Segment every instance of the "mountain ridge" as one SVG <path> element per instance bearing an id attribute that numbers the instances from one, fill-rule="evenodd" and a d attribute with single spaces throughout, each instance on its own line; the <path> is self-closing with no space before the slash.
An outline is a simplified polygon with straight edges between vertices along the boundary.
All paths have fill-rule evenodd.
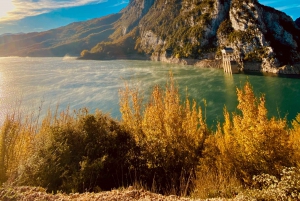
<path id="1" fill-rule="evenodd" d="M 235 57 L 246 70 L 256 70 L 267 72 L 280 73 L 283 69 L 284 73 L 289 73 L 294 64 L 300 62 L 300 37 L 299 18 L 295 21 L 284 13 L 263 5 L 256 0 L 247 0 L 243 1 L 233 0 L 131 0 L 126 8 L 116 14 L 84 22 L 75 23 L 45 32 L 28 34 L 16 36 L 0 36 L 0 56 L 10 56 L 12 52 L 18 56 L 49 56 L 80 55 L 80 59 L 150 59 L 159 61 L 188 64 L 197 64 L 200 60 L 220 58 L 222 48 L 229 46 L 235 50 Z M 255 62 L 259 63 L 258 67 L 247 66 L 247 62 Z M 293 73 L 298 73 L 300 69 L 292 69 Z"/>
<path id="2" fill-rule="evenodd" d="M 147 1 L 132 0 L 126 10 L 129 14 L 134 13 L 144 13 L 140 10 L 148 6 L 146 14 L 137 16 L 132 24 L 128 23 L 122 23 L 122 19 L 132 19 L 124 12 L 116 28 L 115 37 L 113 41 L 103 41 L 90 50 L 86 50 L 81 56 L 82 59 L 114 59 L 121 55 L 125 59 L 124 55 L 137 55 L 149 57 L 153 60 L 187 64 L 195 64 L 200 60 L 212 58 L 220 58 L 221 54 L 220 50 L 227 46 L 231 46 L 235 51 L 235 57 L 246 70 L 257 70 L 265 72 L 280 73 L 299 73 L 299 68 L 294 69 L 290 64 L 294 64 L 300 62 L 300 29 L 292 19 L 284 13 L 267 6 L 262 5 L 256 0 L 239 1 L 235 0 L 157 0 L 146 3 Z M 254 67 L 246 64 L 250 62 L 256 62 L 260 63 L 258 67 Z M 117 39 L 122 42 L 116 43 Z M 128 27 L 135 27 L 131 29 Z"/>
<path id="3" fill-rule="evenodd" d="M 114 33 L 114 28 L 112 24 L 120 18 L 121 14 L 117 13 L 111 15 L 82 22 L 75 22 L 63 27 L 61 27 L 42 32 L 35 32 L 23 34 L 7 35 L 0 37 L 0 56 L 58 56 L 73 55 L 78 56 L 80 52 L 84 49 L 89 49 L 99 42 L 108 38 L 110 34 Z"/>

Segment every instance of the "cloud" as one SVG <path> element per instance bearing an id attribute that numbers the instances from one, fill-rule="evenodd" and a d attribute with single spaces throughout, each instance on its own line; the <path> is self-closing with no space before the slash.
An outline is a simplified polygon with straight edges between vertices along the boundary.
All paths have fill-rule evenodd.
<path id="1" fill-rule="evenodd" d="M 277 10 L 281 10 L 282 11 L 294 8 L 300 8 L 300 4 L 293 4 L 284 6 L 276 7 Z"/>
<path id="2" fill-rule="evenodd" d="M 258 2 L 261 2 L 259 3 L 266 5 L 275 4 L 279 2 L 281 1 L 279 0 L 280 1 L 276 0 L 271 1 L 273 0 L 269 1 L 266 1 L 262 0 Z"/>
<path id="3" fill-rule="evenodd" d="M 44 28 L 34 28 L 35 31 L 39 31 L 44 30 Z"/>
<path id="4" fill-rule="evenodd" d="M 96 4 L 106 2 L 109 0 L 11 0 L 14 6 L 13 10 L 9 11 L 5 17 L 0 18 L 0 22 L 6 22 L 19 20 L 25 18 L 25 17 L 34 16 L 50 12 L 54 10 L 64 8 L 81 6 L 91 4 Z"/>
<path id="5" fill-rule="evenodd" d="M 282 4 L 282 2 L 286 1 L 284 0 L 259 0 L 260 3 L 266 5 L 278 4 Z"/>
<path id="6" fill-rule="evenodd" d="M 111 6 L 112 7 L 116 7 L 124 4 L 128 4 L 130 2 L 128 1 L 122 0 L 122 1 L 118 3 Z"/>

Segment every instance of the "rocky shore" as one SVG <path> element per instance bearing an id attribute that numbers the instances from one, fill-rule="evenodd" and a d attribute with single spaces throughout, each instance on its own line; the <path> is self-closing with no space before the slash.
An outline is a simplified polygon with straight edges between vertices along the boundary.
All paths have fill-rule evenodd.
<path id="1" fill-rule="evenodd" d="M 246 62 L 243 62 L 243 64 L 240 64 L 241 70 L 247 72 L 254 72 L 271 73 L 275 74 L 292 75 L 300 75 L 300 63 L 292 64 L 294 65 L 275 66 L 270 64 L 270 62 L 261 62 L 250 61 Z M 222 59 L 215 59 L 207 57 L 207 59 L 200 59 L 202 60 L 196 59 L 180 58 L 170 57 L 166 57 L 166 55 L 152 55 L 151 58 L 152 61 L 159 61 L 163 62 L 170 63 L 185 65 L 192 65 L 203 68 L 223 68 L 222 63 Z"/>

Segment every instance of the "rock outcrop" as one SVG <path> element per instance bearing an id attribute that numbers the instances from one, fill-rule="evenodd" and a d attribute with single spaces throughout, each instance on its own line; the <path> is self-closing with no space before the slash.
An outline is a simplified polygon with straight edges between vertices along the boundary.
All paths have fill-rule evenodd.
<path id="1" fill-rule="evenodd" d="M 200 60 L 204 59 L 221 58 L 220 49 L 224 47 L 229 46 L 234 49 L 236 58 L 244 68 L 244 70 L 253 70 L 252 64 L 256 63 L 255 68 L 257 71 L 277 73 L 283 73 L 281 66 L 292 65 L 300 61 L 300 30 L 292 19 L 284 13 L 260 4 L 257 0 L 249 0 L 245 1 L 233 0 L 153 0 L 149 1 L 147 9 L 147 13 L 143 12 L 140 5 L 137 0 L 132 0 L 120 19 L 125 19 L 129 11 L 135 9 L 137 14 L 136 21 L 132 22 L 128 27 L 135 26 L 135 33 L 131 33 L 132 42 L 131 49 L 137 53 L 147 55 L 153 60 L 172 63 L 191 64 L 196 64 Z M 100 59 L 105 58 L 104 53 L 107 52 L 107 43 L 103 42 L 96 47 L 89 52 L 92 55 L 102 53 Z M 109 50 L 116 48 L 120 48 L 119 44 L 111 42 L 109 45 Z M 125 40 L 126 35 L 122 35 L 117 40 Z M 141 4 L 145 4 L 144 0 Z"/>
<path id="2" fill-rule="evenodd" d="M 299 62 L 300 58 L 299 48 L 300 42 L 300 31 L 295 25 L 291 18 L 283 13 L 269 7 L 263 6 L 254 0 L 244 1 L 233 0 L 231 6 L 229 19 L 232 25 L 233 30 L 229 31 L 225 37 L 221 38 L 220 42 L 221 46 L 232 46 L 235 50 L 238 58 L 241 54 L 246 61 L 253 61 L 260 62 L 260 66 L 259 71 L 276 73 L 280 73 L 279 67 L 283 65 Z M 248 70 L 247 65 L 245 65 L 245 70 Z"/>

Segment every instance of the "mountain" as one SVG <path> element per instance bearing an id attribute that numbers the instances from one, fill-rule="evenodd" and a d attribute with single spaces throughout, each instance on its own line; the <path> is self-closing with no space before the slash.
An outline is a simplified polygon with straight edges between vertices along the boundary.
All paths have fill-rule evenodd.
<path id="1" fill-rule="evenodd" d="M 93 47 L 97 43 L 107 39 L 115 31 L 113 24 L 121 17 L 120 13 L 97 19 L 95 19 L 83 22 L 78 22 L 62 27 L 43 32 L 37 32 L 24 34 L 20 34 L 8 35 L 0 36 L 0 56 L 61 56 L 70 55 L 79 56 L 80 52 L 84 49 L 89 49 Z"/>
<path id="2" fill-rule="evenodd" d="M 297 18 L 295 22 L 296 24 L 300 29 L 300 16 L 298 19 Z"/>
<path id="3" fill-rule="evenodd" d="M 3 36 L 16 35 L 20 35 L 25 33 L 19 32 L 21 33 L 5 33 L 0 35 L 0 37 Z"/>
<path id="4" fill-rule="evenodd" d="M 33 33 L 7 37 L 0 37 L 0 56 L 7 55 L 32 56 L 49 56 L 80 55 L 80 59 L 146 59 L 187 64 L 198 64 L 199 60 L 217 58 L 221 58 L 221 49 L 228 46 L 234 49 L 236 59 L 246 69 L 277 73 L 289 73 L 291 66 L 300 61 L 300 29 L 293 20 L 284 13 L 260 4 L 257 0 L 131 0 L 127 7 L 117 14 L 85 22 L 74 23 L 65 27 L 51 30 L 47 32 Z M 291 73 L 296 73 L 293 68 Z"/>
<path id="5" fill-rule="evenodd" d="M 284 13 L 260 4 L 257 0 L 161 0 L 132 0 L 126 9 L 122 12 L 122 16 L 115 24 L 116 30 L 111 36 L 111 40 L 99 43 L 90 50 L 86 50 L 82 53 L 81 58 L 86 59 L 104 59 L 144 57 L 149 57 L 153 60 L 190 64 L 195 64 L 198 60 L 221 57 L 221 49 L 228 46 L 232 47 L 235 51 L 235 56 L 238 61 L 242 61 L 245 69 L 277 73 L 281 71 L 286 71 L 283 73 L 296 73 L 291 69 L 284 69 L 279 67 L 288 64 L 293 64 L 300 61 L 300 30 L 292 19 Z M 252 66 L 253 62 L 259 66 Z"/>

